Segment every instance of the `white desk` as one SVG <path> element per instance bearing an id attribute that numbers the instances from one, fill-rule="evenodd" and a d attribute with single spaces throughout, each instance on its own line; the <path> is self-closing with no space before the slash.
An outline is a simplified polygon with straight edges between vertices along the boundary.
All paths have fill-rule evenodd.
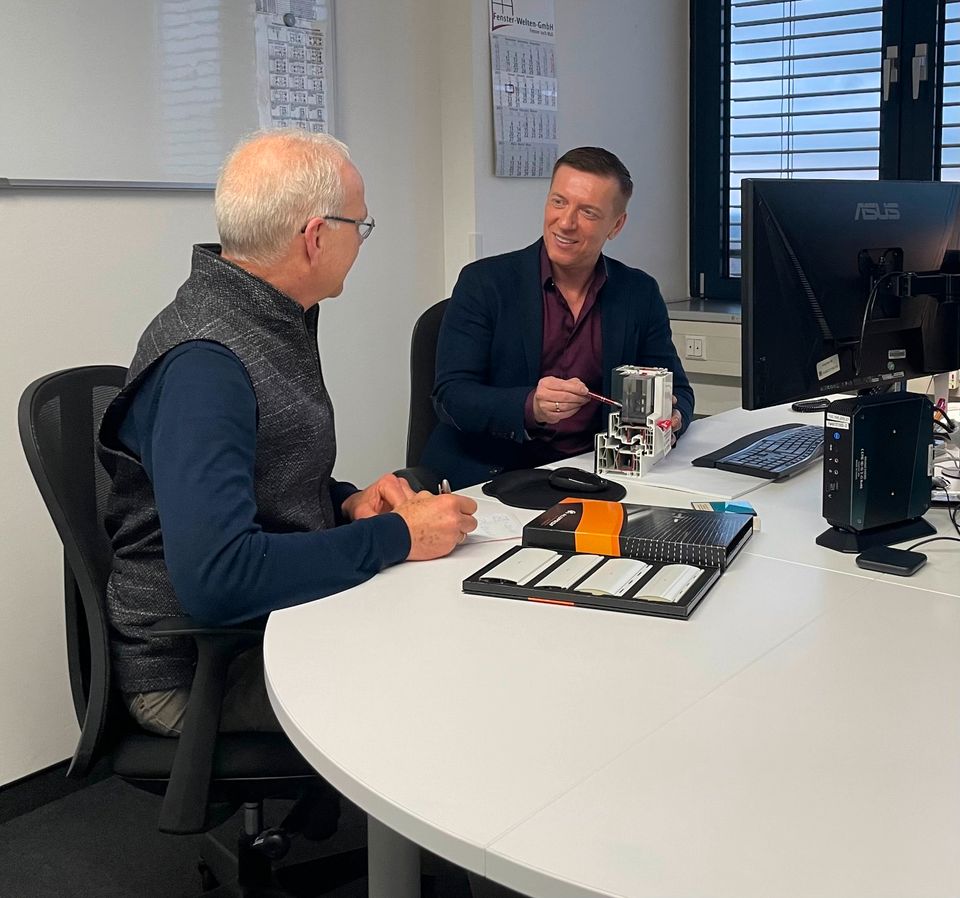
<path id="1" fill-rule="evenodd" d="M 928 565 L 910 580 L 875 576 L 812 541 L 825 524 L 819 514 L 819 467 L 783 484 L 770 484 L 751 494 L 763 527 L 687 622 L 464 595 L 459 581 L 506 548 L 506 543 L 469 544 L 442 561 L 396 566 L 354 590 L 271 615 L 265 638 L 265 672 L 275 711 L 294 743 L 320 773 L 386 827 L 371 830 L 371 865 L 384 845 L 401 849 L 371 879 L 371 896 L 416 894 L 414 857 L 390 831 L 483 875 L 535 896 L 697 896 L 956 896 L 960 879 L 960 556 L 955 543 L 931 544 Z M 631 484 L 627 499 L 685 505 L 690 496 Z M 694 426 L 731 427 L 729 413 Z M 946 511 L 927 515 L 946 534 Z"/>

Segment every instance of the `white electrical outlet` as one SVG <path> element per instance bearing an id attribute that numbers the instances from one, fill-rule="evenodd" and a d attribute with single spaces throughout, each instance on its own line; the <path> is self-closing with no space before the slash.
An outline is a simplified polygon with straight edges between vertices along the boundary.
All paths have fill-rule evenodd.
<path id="1" fill-rule="evenodd" d="M 690 359 L 703 359 L 705 356 L 705 338 L 701 336 L 685 336 L 685 358 Z"/>

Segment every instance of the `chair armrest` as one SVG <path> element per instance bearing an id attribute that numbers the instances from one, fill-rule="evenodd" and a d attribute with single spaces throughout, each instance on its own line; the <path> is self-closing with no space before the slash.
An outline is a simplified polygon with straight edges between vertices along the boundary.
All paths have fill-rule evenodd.
<path id="1" fill-rule="evenodd" d="M 225 627 L 221 626 L 203 625 L 188 616 L 165 617 L 155 622 L 149 629 L 158 635 L 169 636 L 181 635 L 186 636 L 197 636 L 201 635 L 219 637 L 230 637 L 236 635 L 247 635 L 255 641 L 263 637 L 266 618 L 260 618 L 240 624 Z"/>
<path id="2" fill-rule="evenodd" d="M 188 617 L 164 618 L 151 626 L 150 631 L 168 636 L 189 635 L 193 637 L 197 647 L 198 658 L 181 732 L 161 810 L 159 828 L 163 833 L 190 834 L 205 832 L 209 791 L 221 709 L 226 686 L 226 676 L 230 663 L 239 652 L 263 640 L 262 628 L 252 622 L 237 626 L 220 628 L 200 625 Z"/>
<path id="3" fill-rule="evenodd" d="M 418 465 L 399 469 L 393 472 L 397 477 L 405 479 L 414 491 L 426 490 L 434 494 L 439 494 L 439 486 L 443 476 L 430 467 L 422 465 Z"/>

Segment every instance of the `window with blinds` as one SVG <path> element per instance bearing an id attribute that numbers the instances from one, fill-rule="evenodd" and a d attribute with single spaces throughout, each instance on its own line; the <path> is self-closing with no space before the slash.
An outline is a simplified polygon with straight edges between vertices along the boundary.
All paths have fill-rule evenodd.
<path id="1" fill-rule="evenodd" d="M 940 138 L 940 180 L 956 181 L 960 180 L 960 2 L 945 2 L 943 16 L 944 20 L 942 56 L 943 61 L 942 80 L 942 104 Z"/>
<path id="2" fill-rule="evenodd" d="M 882 67 L 882 2 L 849 0 L 732 0 L 729 6 L 729 85 L 727 113 L 726 195 L 727 275 L 740 276 L 741 226 L 741 180 L 746 177 L 791 178 L 851 178 L 874 179 L 879 176 L 880 116 Z M 953 145 L 943 144 L 944 159 L 949 149 L 956 177 L 960 180 L 960 4 L 958 0 L 952 27 L 956 29 Z"/>
<path id="3" fill-rule="evenodd" d="M 741 185 L 744 178 L 960 180 L 960 0 L 691 0 L 691 228 L 690 295 L 728 301 L 739 298 L 741 267 Z"/>

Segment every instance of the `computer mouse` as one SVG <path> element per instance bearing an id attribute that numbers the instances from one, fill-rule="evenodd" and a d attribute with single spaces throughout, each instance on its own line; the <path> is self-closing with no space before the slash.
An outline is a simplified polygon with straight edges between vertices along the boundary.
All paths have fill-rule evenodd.
<path id="1" fill-rule="evenodd" d="M 548 481 L 553 488 L 560 490 L 571 490 L 582 493 L 600 492 L 606 489 L 610 484 L 605 480 L 592 472 L 572 467 L 563 467 L 554 470 L 550 473 Z"/>

